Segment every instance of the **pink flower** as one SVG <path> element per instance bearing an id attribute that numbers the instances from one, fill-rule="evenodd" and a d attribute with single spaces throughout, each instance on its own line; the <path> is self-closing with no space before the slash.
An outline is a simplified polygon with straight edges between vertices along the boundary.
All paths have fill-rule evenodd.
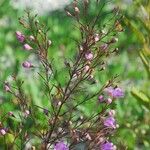
<path id="1" fill-rule="evenodd" d="M 22 63 L 22 66 L 25 68 L 30 68 L 34 66 L 30 63 L 31 62 L 26 61 Z"/>
<path id="2" fill-rule="evenodd" d="M 116 113 L 115 110 L 111 110 L 108 112 L 109 116 L 113 117 L 114 116 L 115 116 Z"/>
<path id="3" fill-rule="evenodd" d="M 88 65 L 87 64 L 84 68 L 84 71 L 87 72 L 90 70 L 90 66 Z"/>
<path id="4" fill-rule="evenodd" d="M 19 42 L 23 43 L 25 41 L 25 37 L 20 31 L 16 31 L 16 38 L 17 38 Z"/>
<path id="5" fill-rule="evenodd" d="M 106 89 L 106 91 L 111 97 L 116 98 L 120 98 L 124 97 L 124 93 L 122 89 L 121 88 L 117 88 L 109 87 Z"/>
<path id="6" fill-rule="evenodd" d="M 95 34 L 95 35 L 94 39 L 96 43 L 97 42 L 101 39 L 100 38 L 99 34 Z"/>
<path id="7" fill-rule="evenodd" d="M 102 95 L 101 94 L 98 98 L 99 102 L 104 102 L 104 96 Z"/>
<path id="8" fill-rule="evenodd" d="M 80 11 L 78 7 L 76 7 L 74 8 L 76 13 L 80 13 Z"/>
<path id="9" fill-rule="evenodd" d="M 33 48 L 28 44 L 24 44 L 23 48 L 28 51 L 32 50 Z"/>
<path id="10" fill-rule="evenodd" d="M 116 150 L 116 146 L 112 143 L 110 142 L 106 142 L 104 143 L 100 146 L 100 150 Z"/>
<path id="11" fill-rule="evenodd" d="M 4 85 L 4 88 L 5 92 L 11 92 L 11 89 L 9 83 L 6 82 Z"/>
<path id="12" fill-rule="evenodd" d="M 85 54 L 85 58 L 88 60 L 92 60 L 94 56 L 92 52 L 88 52 Z"/>
<path id="13" fill-rule="evenodd" d="M 6 130 L 5 129 L 1 129 L 0 132 L 1 135 L 5 135 L 6 134 Z"/>
<path id="14" fill-rule="evenodd" d="M 111 104 L 112 103 L 112 99 L 110 98 L 109 97 L 106 101 L 107 104 Z"/>
<path id="15" fill-rule="evenodd" d="M 9 111 L 11 112 L 8 112 L 9 117 L 10 116 L 13 116 L 13 112 Z"/>

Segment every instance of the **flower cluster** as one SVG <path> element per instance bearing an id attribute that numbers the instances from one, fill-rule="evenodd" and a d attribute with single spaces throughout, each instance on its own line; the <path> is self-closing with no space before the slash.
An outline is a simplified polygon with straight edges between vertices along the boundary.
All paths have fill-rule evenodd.
<path id="1" fill-rule="evenodd" d="M 82 143 L 85 149 L 116 150 L 116 147 L 113 143 L 109 142 L 109 138 L 118 126 L 115 119 L 115 110 L 112 109 L 112 103 L 115 103 L 115 100 L 124 96 L 124 93 L 121 88 L 114 87 L 116 77 L 114 77 L 101 86 L 96 74 L 100 74 L 105 69 L 107 60 L 109 56 L 117 51 L 117 48 L 114 49 L 114 45 L 117 41 L 116 37 L 113 36 L 118 34 L 115 27 L 115 21 L 111 24 L 113 25 L 106 27 L 112 29 L 107 31 L 105 30 L 100 30 L 96 27 L 99 20 L 99 14 L 96 14 L 95 18 L 89 23 L 84 19 L 89 17 L 88 9 L 90 9 L 90 5 L 94 4 L 96 7 L 101 5 L 101 1 L 89 2 L 88 0 L 78 1 L 74 0 L 73 3 L 66 8 L 67 15 L 73 18 L 80 30 L 81 36 L 75 51 L 75 58 L 68 60 L 65 59 L 64 65 L 65 67 L 58 71 L 49 57 L 49 50 L 52 43 L 48 36 L 48 31 L 46 27 L 37 20 L 37 16 L 33 16 L 30 12 L 27 12 L 26 16 L 19 19 L 20 24 L 27 29 L 30 35 L 26 35 L 25 32 L 16 31 L 16 37 L 17 39 L 25 51 L 33 53 L 38 59 L 40 61 L 38 74 L 43 86 L 39 87 L 42 96 L 41 100 L 46 100 L 45 106 L 34 104 L 30 95 L 27 95 L 23 88 L 23 82 L 16 74 L 13 78 L 14 86 L 7 82 L 4 83 L 4 90 L 8 93 L 12 94 L 17 100 L 16 104 L 19 109 L 18 115 L 14 115 L 12 111 L 8 112 L 4 120 L 10 117 L 20 120 L 16 130 L 10 128 L 10 134 L 14 134 L 14 146 L 19 145 L 15 143 L 19 138 L 21 142 L 20 146 L 21 150 L 29 141 L 32 146 L 40 146 L 41 149 L 67 150 L 72 149 L 79 149 L 79 145 Z M 30 68 L 35 69 L 35 66 L 30 61 L 23 61 L 22 66 L 32 72 Z M 63 69 L 66 73 L 65 83 L 61 83 L 57 76 L 62 77 L 61 73 L 59 74 Z M 86 113 L 87 109 L 83 110 L 86 106 L 87 103 L 93 106 L 92 113 Z M 8 132 L 3 126 L 0 130 L 1 135 L 4 136 Z M 93 86 L 98 87 L 96 91 L 91 90 Z M 32 139 L 38 139 L 36 142 L 32 144 Z M 97 96 L 100 103 L 97 108 Z M 112 13 L 118 14 L 118 12 L 114 9 Z M 117 34 L 108 35 L 113 32 Z M 83 13 L 86 17 L 82 17 Z"/>

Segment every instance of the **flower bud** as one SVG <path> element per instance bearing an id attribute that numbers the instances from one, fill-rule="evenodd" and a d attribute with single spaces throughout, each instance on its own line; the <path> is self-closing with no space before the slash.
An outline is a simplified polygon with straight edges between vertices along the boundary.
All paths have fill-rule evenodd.
<path id="1" fill-rule="evenodd" d="M 30 35 L 29 37 L 30 41 L 34 41 L 35 40 L 34 36 Z"/>
<path id="2" fill-rule="evenodd" d="M 108 112 L 109 116 L 113 116 L 111 117 L 115 116 L 116 113 L 115 110 L 111 110 Z"/>
<path id="3" fill-rule="evenodd" d="M 11 112 L 8 112 L 9 117 L 10 116 L 14 116 L 13 113 L 14 112 L 9 111 Z"/>
<path id="4" fill-rule="evenodd" d="M 6 130 L 5 129 L 1 129 L 0 132 L 1 135 L 5 135 L 6 134 Z"/>
<path id="5" fill-rule="evenodd" d="M 104 96 L 102 95 L 101 94 L 98 98 L 99 102 L 103 102 L 104 100 Z"/>
<path id="6" fill-rule="evenodd" d="M 26 118 L 30 115 L 30 111 L 29 110 L 25 110 L 24 115 Z"/>
<path id="7" fill-rule="evenodd" d="M 52 41 L 50 40 L 48 40 L 48 45 L 49 47 L 52 43 Z"/>
<path id="8" fill-rule="evenodd" d="M 25 37 L 20 31 L 16 31 L 16 37 L 19 42 L 22 43 L 25 41 Z"/>
<path id="9" fill-rule="evenodd" d="M 5 92 L 11 92 L 11 89 L 9 83 L 6 82 L 4 85 L 4 88 Z"/>
<path id="10" fill-rule="evenodd" d="M 108 98 L 106 102 L 107 104 L 111 104 L 112 103 L 112 99 L 110 98 Z"/>
<path id="11" fill-rule="evenodd" d="M 94 56 L 92 52 L 88 52 L 85 54 L 85 58 L 88 60 L 92 60 Z"/>
<path id="12" fill-rule="evenodd" d="M 80 13 L 80 11 L 78 7 L 76 7 L 74 8 L 76 13 Z"/>
<path id="13" fill-rule="evenodd" d="M 29 44 L 24 44 L 23 48 L 25 48 L 23 49 L 29 51 L 33 49 Z"/>
<path id="14" fill-rule="evenodd" d="M 89 71 L 90 67 L 91 66 L 87 65 L 84 67 L 84 71 L 87 72 Z"/>
<path id="15" fill-rule="evenodd" d="M 97 42 L 101 39 L 100 38 L 99 34 L 96 34 L 94 38 L 95 42 Z"/>
<path id="16" fill-rule="evenodd" d="M 108 48 L 108 43 L 107 45 L 106 43 L 102 45 L 101 44 L 100 49 L 104 51 Z"/>
<path id="17" fill-rule="evenodd" d="M 26 61 L 22 63 L 22 66 L 25 68 L 30 68 L 34 66 L 30 63 L 31 62 Z"/>
<path id="18" fill-rule="evenodd" d="M 110 43 L 114 43 L 118 42 L 118 38 L 112 38 L 110 42 Z"/>

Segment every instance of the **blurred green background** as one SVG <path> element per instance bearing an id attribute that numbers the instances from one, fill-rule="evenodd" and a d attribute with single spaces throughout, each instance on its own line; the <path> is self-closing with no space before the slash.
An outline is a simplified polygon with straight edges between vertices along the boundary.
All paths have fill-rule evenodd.
<path id="1" fill-rule="evenodd" d="M 119 35 L 119 40 L 118 45 L 119 51 L 118 55 L 112 57 L 108 63 L 108 68 L 100 78 L 105 81 L 114 75 L 119 74 L 119 78 L 121 85 L 125 91 L 125 98 L 117 102 L 117 120 L 120 127 L 115 136 L 114 143 L 118 143 L 120 146 L 124 145 L 127 149 L 148 150 L 150 149 L 150 113 L 149 109 L 150 93 L 150 66 L 150 37 L 150 4 L 149 0 L 133 0 L 116 0 L 113 4 L 115 7 L 119 6 L 121 12 L 124 16 L 121 22 L 125 32 Z M 1 80 L 0 89 L 0 116 L 2 112 L 15 111 L 15 107 L 10 101 L 11 97 L 3 92 L 3 82 L 11 80 L 10 75 L 14 72 L 16 64 L 16 60 L 20 62 L 20 63 L 28 58 L 32 60 L 35 57 L 31 54 L 22 52 L 22 48 L 15 38 L 15 31 L 22 30 L 18 22 L 18 18 L 24 14 L 23 8 L 18 9 L 14 8 L 9 0 L 0 0 L 0 82 Z M 79 34 L 74 28 L 72 20 L 67 17 L 66 16 L 63 10 L 59 9 L 51 12 L 40 13 L 40 18 L 50 29 L 50 33 L 49 35 L 53 43 L 51 49 L 50 53 L 54 58 L 63 57 L 65 52 L 65 57 L 69 58 L 73 56 L 72 50 L 75 46 L 74 38 L 75 40 Z M 31 92 L 30 93 L 37 105 L 43 105 L 43 102 L 40 100 L 42 97 L 39 92 L 38 86 L 41 82 L 33 79 L 30 73 L 25 73 L 20 68 L 19 72 L 20 76 L 27 81 L 26 86 L 26 90 Z M 60 67 L 60 65 L 55 67 Z"/>

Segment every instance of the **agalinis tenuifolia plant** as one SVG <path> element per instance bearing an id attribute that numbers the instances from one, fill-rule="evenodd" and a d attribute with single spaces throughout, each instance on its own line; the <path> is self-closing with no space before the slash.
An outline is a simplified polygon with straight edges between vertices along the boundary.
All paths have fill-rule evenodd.
<path id="1" fill-rule="evenodd" d="M 81 34 L 80 38 L 76 41 L 77 45 L 74 49 L 75 53 L 75 57 L 68 59 L 64 58 L 64 62 L 60 59 L 60 64 L 64 64 L 61 69 L 66 71 L 65 83 L 61 83 L 58 77 L 59 75 L 61 79 L 62 73 L 58 74 L 59 70 L 55 66 L 54 62 L 55 58 L 51 59 L 51 47 L 53 43 L 49 40 L 48 33 L 49 29 L 37 20 L 37 15 L 34 15 L 27 11 L 26 12 L 25 16 L 19 19 L 20 24 L 25 28 L 25 32 L 16 31 L 16 36 L 26 53 L 31 53 L 35 55 L 39 61 L 38 65 L 33 62 L 26 60 L 20 65 L 24 68 L 24 70 L 32 72 L 37 69 L 37 74 L 42 83 L 42 89 L 38 91 L 44 95 L 41 101 L 46 99 L 47 103 L 44 107 L 34 104 L 30 95 L 27 95 L 23 87 L 26 81 L 22 81 L 18 75 L 17 72 L 13 73 L 13 82 L 5 81 L 4 86 L 5 91 L 13 95 L 17 100 L 15 104 L 18 110 L 18 114 L 14 114 L 13 110 L 2 116 L 0 122 L 0 133 L 4 140 L 6 149 L 23 149 L 29 147 L 29 149 L 41 149 L 45 150 L 49 149 L 60 150 L 79 149 L 90 150 L 115 150 L 116 146 L 111 141 L 111 137 L 118 126 L 115 119 L 115 100 L 124 96 L 124 92 L 117 85 L 117 76 L 113 77 L 103 85 L 98 79 L 107 67 L 106 61 L 119 50 L 114 46 L 118 40 L 117 37 L 118 33 L 122 31 L 118 9 L 114 8 L 106 12 L 103 12 L 104 6 L 110 1 L 101 1 L 97 0 L 93 1 L 84 0 L 82 1 L 74 0 L 66 9 L 66 14 L 74 20 L 75 29 Z M 14 121 L 16 128 L 11 128 L 7 122 L 10 117 L 15 118 Z M 13 139 L 11 143 L 8 144 L 5 138 L 7 134 L 13 135 Z M 86 112 L 90 110 L 90 114 Z M 71 39 L 70 42 L 74 42 Z"/>

